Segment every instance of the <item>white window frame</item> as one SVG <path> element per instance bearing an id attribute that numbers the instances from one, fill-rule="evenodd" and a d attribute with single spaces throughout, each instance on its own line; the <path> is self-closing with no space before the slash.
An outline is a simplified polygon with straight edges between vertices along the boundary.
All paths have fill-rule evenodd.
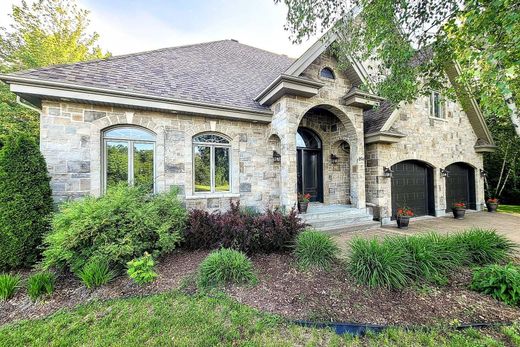
<path id="1" fill-rule="evenodd" d="M 443 96 L 440 92 L 436 91 L 432 91 L 429 98 L 430 102 L 429 101 L 430 106 L 429 115 L 430 118 L 439 119 L 445 119 L 446 117 L 446 105 L 445 100 Z M 439 116 L 435 116 L 435 96 L 438 95 L 439 99 L 439 112 L 440 112 Z"/>
<path id="2" fill-rule="evenodd" d="M 155 138 L 156 135 L 152 132 L 144 128 L 137 126 L 128 126 L 124 125 L 122 126 L 117 126 L 106 129 L 102 132 L 102 151 L 103 157 L 102 164 L 102 193 L 106 193 L 107 189 L 107 170 L 108 166 L 107 161 L 108 157 L 107 148 L 107 142 L 126 142 L 128 147 L 128 160 L 127 167 L 128 171 L 127 178 L 127 182 L 130 186 L 134 186 L 134 144 L 138 143 L 151 144 L 153 145 L 153 164 L 152 168 L 153 180 L 153 193 L 156 193 L 156 141 L 144 140 L 131 140 L 127 138 L 106 137 L 106 133 L 117 128 L 132 128 L 149 133 Z"/>
<path id="3" fill-rule="evenodd" d="M 200 133 L 192 136 L 192 182 L 193 186 L 192 190 L 194 195 L 222 194 L 231 193 L 232 191 L 232 184 L 233 180 L 232 169 L 232 150 L 231 141 L 228 137 L 218 133 Z M 210 147 L 210 191 L 196 191 L 195 173 L 195 155 L 196 157 L 195 149 L 197 146 L 201 146 Z M 229 152 L 228 156 L 229 176 L 229 190 L 225 191 L 215 191 L 215 148 L 228 148 Z M 204 135 L 214 135 L 222 138 L 228 141 L 228 143 L 205 142 L 201 142 L 195 141 L 195 138 Z"/>

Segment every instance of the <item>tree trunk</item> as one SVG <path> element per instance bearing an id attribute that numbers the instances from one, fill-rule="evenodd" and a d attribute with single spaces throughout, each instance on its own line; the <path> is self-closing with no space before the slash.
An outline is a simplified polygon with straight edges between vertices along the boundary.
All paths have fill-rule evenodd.
<path id="1" fill-rule="evenodd" d="M 505 95 L 505 101 L 510 111 L 510 115 L 513 125 L 518 136 L 520 137 L 520 116 L 518 112 L 518 109 L 511 92 L 510 94 L 510 92 Z"/>

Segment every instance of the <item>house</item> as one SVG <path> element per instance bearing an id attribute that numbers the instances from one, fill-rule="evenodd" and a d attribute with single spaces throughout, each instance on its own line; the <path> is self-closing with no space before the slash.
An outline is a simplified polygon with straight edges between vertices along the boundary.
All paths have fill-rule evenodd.
<path id="1" fill-rule="evenodd" d="M 388 223 L 399 206 L 409 206 L 419 215 L 443 216 L 454 201 L 465 201 L 470 209 L 480 210 L 484 202 L 483 153 L 493 150 L 494 144 L 477 104 L 459 85 L 459 102 L 446 101 L 439 92 L 396 107 L 381 97 L 358 89 L 367 78 L 366 67 L 355 60 L 347 70 L 340 70 L 328 47 L 330 41 L 319 40 L 296 60 L 242 44 L 233 39 L 118 56 L 106 59 L 18 72 L 0 77 L 20 97 L 20 102 L 41 112 L 40 146 L 47 162 L 56 202 L 91 194 L 100 195 L 110 186 L 120 181 L 147 185 L 151 191 L 163 191 L 171 186 L 179 186 L 187 206 L 208 209 L 226 208 L 231 200 L 240 200 L 243 206 L 262 208 L 267 205 L 293 207 L 297 200 L 297 193 L 310 193 L 313 203 L 311 210 L 333 205 L 325 219 L 335 218 L 346 224 L 352 218 L 366 217 Z M 459 69 L 455 65 L 446 72 L 454 84 Z"/>

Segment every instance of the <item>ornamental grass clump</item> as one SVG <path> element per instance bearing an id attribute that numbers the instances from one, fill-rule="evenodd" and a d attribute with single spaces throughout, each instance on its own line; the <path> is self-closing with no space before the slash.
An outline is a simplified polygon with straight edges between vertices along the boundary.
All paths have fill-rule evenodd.
<path id="1" fill-rule="evenodd" d="M 382 243 L 375 239 L 370 240 L 359 238 L 355 238 L 350 243 L 350 252 L 347 263 L 347 267 L 350 274 L 361 284 L 367 285 L 370 287 L 380 287 L 392 289 L 397 289 L 402 288 L 411 283 L 411 258 L 408 252 L 402 247 L 395 247 L 395 243 L 385 239 Z"/>
<path id="2" fill-rule="evenodd" d="M 101 286 L 106 284 L 112 280 L 115 276 L 115 272 L 109 269 L 109 265 L 104 261 L 98 260 L 94 260 L 84 265 L 85 266 L 76 274 L 88 289 L 94 289 Z"/>
<path id="3" fill-rule="evenodd" d="M 257 279 L 251 262 L 244 253 L 231 249 L 224 248 L 213 252 L 208 255 L 201 264 L 199 268 L 197 284 L 201 288 L 210 288 L 230 283 L 239 284 L 251 284 L 256 283 Z"/>
<path id="4" fill-rule="evenodd" d="M 22 278 L 18 275 L 4 274 L 0 274 L 0 301 L 4 301 L 9 299 L 13 296 L 20 285 L 21 279 Z"/>
<path id="5" fill-rule="evenodd" d="M 295 249 L 295 253 L 297 260 L 299 266 L 304 269 L 313 268 L 328 269 L 335 260 L 338 253 L 339 249 L 334 241 L 330 236 L 318 231 L 312 230 L 306 230 L 299 234 L 296 239 Z"/>
<path id="6" fill-rule="evenodd" d="M 451 236 L 456 248 L 465 255 L 465 263 L 468 265 L 482 265 L 505 262 L 510 259 L 512 253 L 517 246 L 514 242 L 510 241 L 507 237 L 499 234 L 494 230 L 476 228 L 472 228 L 465 231 Z"/>
<path id="7" fill-rule="evenodd" d="M 475 270 L 473 276 L 470 288 L 475 291 L 490 295 L 494 298 L 510 305 L 516 306 L 520 305 L 520 268 L 512 264 L 502 265 L 495 265 L 489 265 Z"/>
<path id="8" fill-rule="evenodd" d="M 30 298 L 35 301 L 44 296 L 52 294 L 54 290 L 55 284 L 56 279 L 54 274 L 50 272 L 46 271 L 37 273 L 29 277 L 27 281 L 27 291 Z"/>

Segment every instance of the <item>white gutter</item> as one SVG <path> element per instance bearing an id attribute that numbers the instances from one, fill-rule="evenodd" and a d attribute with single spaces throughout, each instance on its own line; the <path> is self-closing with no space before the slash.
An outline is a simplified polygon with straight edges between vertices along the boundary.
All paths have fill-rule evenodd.
<path id="1" fill-rule="evenodd" d="M 19 98 L 21 97 L 17 95 L 16 98 L 16 102 L 20 105 L 34 111 L 39 113 L 41 115 L 42 110 L 39 108 L 33 106 L 27 103 L 24 103 L 22 98 Z"/>

